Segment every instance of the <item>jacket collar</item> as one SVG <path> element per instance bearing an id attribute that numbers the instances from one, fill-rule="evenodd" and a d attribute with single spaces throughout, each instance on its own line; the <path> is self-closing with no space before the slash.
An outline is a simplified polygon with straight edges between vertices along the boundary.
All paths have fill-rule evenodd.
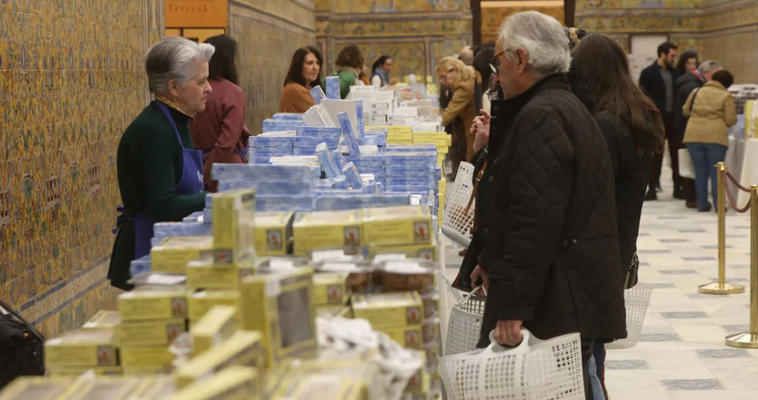
<path id="1" fill-rule="evenodd" d="M 497 100 L 492 102 L 491 107 L 493 116 L 508 118 L 517 115 L 526 104 L 539 93 L 549 89 L 557 89 L 570 91 L 570 87 L 565 73 L 558 73 L 544 78 L 536 83 L 525 92 L 513 98 L 505 100 Z"/>
<path id="2" fill-rule="evenodd" d="M 718 89 L 726 91 L 727 90 L 720 82 L 713 80 L 710 81 L 704 84 L 704 87 L 711 87 L 718 88 Z"/>

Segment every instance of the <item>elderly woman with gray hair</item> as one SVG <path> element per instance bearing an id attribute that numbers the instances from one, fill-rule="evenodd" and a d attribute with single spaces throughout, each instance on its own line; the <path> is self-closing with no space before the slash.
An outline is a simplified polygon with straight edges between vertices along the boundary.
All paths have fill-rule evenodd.
<path id="1" fill-rule="evenodd" d="M 198 44 L 184 38 L 170 37 L 162 40 L 151 47 L 146 57 L 146 71 L 150 90 L 155 98 L 132 122 L 121 137 L 117 154 L 117 170 L 119 187 L 123 204 L 115 231 L 117 235 L 113 249 L 108 276 L 113 286 L 129 291 L 133 287 L 128 283 L 130 262 L 150 253 L 154 222 L 180 221 L 189 214 L 203 209 L 205 200 L 202 152 L 194 149 L 188 122 L 205 108 L 207 96 L 212 91 L 208 81 L 210 60 L 215 48 L 209 44 Z"/>

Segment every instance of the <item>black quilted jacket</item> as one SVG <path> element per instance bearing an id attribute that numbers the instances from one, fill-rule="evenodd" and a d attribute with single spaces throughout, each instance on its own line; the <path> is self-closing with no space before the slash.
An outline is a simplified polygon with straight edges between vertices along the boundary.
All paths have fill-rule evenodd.
<path id="1" fill-rule="evenodd" d="M 623 293 L 624 278 L 620 264 L 616 217 L 614 180 L 608 148 L 595 120 L 583 104 L 571 93 L 565 75 L 557 74 L 543 80 L 519 97 L 492 103 L 492 122 L 488 156 L 488 167 L 479 188 L 477 204 L 483 250 L 479 256 L 479 263 L 490 275 L 490 289 L 485 309 L 480 346 L 485 346 L 498 320 L 519 320 L 539 338 L 545 339 L 572 332 L 580 332 L 584 336 L 608 340 L 627 337 Z"/>

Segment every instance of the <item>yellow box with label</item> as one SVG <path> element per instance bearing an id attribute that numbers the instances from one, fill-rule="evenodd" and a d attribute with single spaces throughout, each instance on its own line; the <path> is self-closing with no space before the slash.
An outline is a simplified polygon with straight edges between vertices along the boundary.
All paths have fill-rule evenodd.
<path id="1" fill-rule="evenodd" d="M 207 290 L 190 294 L 188 297 L 188 312 L 190 321 L 195 322 L 199 321 L 212 307 L 223 305 L 232 306 L 237 308 L 237 319 L 241 321 L 241 314 L 239 304 L 240 294 L 239 290 Z"/>
<path id="2" fill-rule="evenodd" d="M 168 350 L 168 345 L 159 345 L 157 346 L 124 346 L 120 348 L 121 359 L 121 363 L 124 368 L 124 373 L 129 374 L 128 369 L 154 368 L 156 370 L 170 371 L 174 357 Z"/>
<path id="3" fill-rule="evenodd" d="M 120 324 L 121 320 L 119 313 L 116 311 L 100 310 L 82 326 L 82 329 L 105 329 L 116 328 Z"/>
<path id="4" fill-rule="evenodd" d="M 187 278 L 187 286 L 193 289 L 238 289 L 241 278 L 255 274 L 256 271 L 254 263 L 232 264 L 223 264 L 215 263 L 211 259 L 188 262 L 186 270 Z"/>
<path id="5" fill-rule="evenodd" d="M 177 388 L 183 388 L 213 375 L 219 371 L 230 366 L 237 365 L 256 368 L 260 371 L 264 370 L 265 364 L 261 331 L 236 331 L 228 338 L 211 350 L 199 354 L 186 363 L 178 367 L 174 372 Z"/>
<path id="6" fill-rule="evenodd" d="M 59 367 L 55 367 L 51 366 L 46 368 L 46 376 L 55 377 L 77 376 L 91 371 L 96 376 L 118 376 L 123 375 L 123 368 L 119 366 L 93 367 L 92 366 L 82 367 L 63 366 Z"/>
<path id="7" fill-rule="evenodd" d="M 118 365 L 118 349 L 115 338 L 115 331 L 108 329 L 97 330 L 89 329 L 87 330 L 77 330 L 66 332 L 60 337 L 46 341 L 44 355 L 46 366 L 114 366 Z"/>
<path id="8" fill-rule="evenodd" d="M 364 242 L 369 246 L 395 245 L 432 244 L 431 216 L 428 207 L 420 206 L 398 206 L 400 207 L 370 208 L 363 210 L 363 226 Z"/>
<path id="9" fill-rule="evenodd" d="M 144 383 L 142 378 L 136 377 L 97 377 L 96 379 L 83 381 L 76 391 L 68 395 L 64 400 L 101 400 L 105 399 L 112 400 L 127 400 L 131 398 L 133 393 L 141 388 Z"/>
<path id="10" fill-rule="evenodd" d="M 317 305 L 316 310 L 317 316 L 334 317 L 338 317 L 351 319 L 353 318 L 352 309 L 350 306 L 344 305 Z"/>
<path id="11" fill-rule="evenodd" d="M 374 328 L 379 330 L 387 328 L 422 325 L 423 321 L 423 304 L 419 295 L 415 292 L 402 292 L 400 293 L 392 293 L 369 295 L 353 295 L 352 302 L 354 317 L 368 320 Z"/>
<path id="12" fill-rule="evenodd" d="M 413 140 L 414 144 L 433 144 L 438 147 L 448 147 L 448 137 L 449 135 L 445 132 L 413 132 Z"/>
<path id="13" fill-rule="evenodd" d="M 65 399 L 68 394 L 75 393 L 78 387 L 82 384 L 82 380 L 77 380 L 72 377 L 39 377 L 21 376 L 12 381 L 0 391 L 0 399 L 5 400 L 56 400 Z"/>
<path id="14" fill-rule="evenodd" d="M 254 235 L 255 241 L 256 254 L 260 256 L 282 256 L 288 254 L 288 247 L 291 251 L 292 234 L 293 212 L 257 212 L 255 215 L 255 231 Z"/>
<path id="15" fill-rule="evenodd" d="M 425 244 L 423 245 L 388 246 L 374 246 L 368 247 L 368 257 L 373 259 L 377 254 L 400 254 L 404 255 L 408 258 L 419 259 L 430 261 L 437 261 L 437 246 L 433 244 Z"/>
<path id="16" fill-rule="evenodd" d="M 314 284 L 314 302 L 316 306 L 327 305 L 344 305 L 349 298 L 350 294 L 346 287 L 347 274 L 333 273 L 316 273 L 313 278 Z"/>
<path id="17" fill-rule="evenodd" d="M 166 399 L 169 400 L 238 400 L 242 399 L 249 400 L 261 400 L 261 388 L 258 373 L 254 368 L 239 366 L 232 366 L 211 376 L 204 380 L 194 383 L 179 390 L 174 394 Z"/>
<path id="18" fill-rule="evenodd" d="M 193 340 L 193 354 L 197 355 L 203 352 L 219 345 L 230 336 L 239 328 L 238 321 L 236 320 L 237 310 L 235 307 L 225 306 L 215 306 L 208 311 L 191 329 L 191 336 Z"/>
<path id="19" fill-rule="evenodd" d="M 159 290 L 136 290 L 118 295 L 118 308 L 122 321 L 150 320 L 183 319 L 187 317 L 187 296 L 188 292 L 186 290 L 164 289 Z"/>
<path id="20" fill-rule="evenodd" d="M 318 211 L 297 213 L 293 224 L 293 228 L 295 240 L 294 245 L 294 254 L 301 256 L 308 255 L 312 250 L 329 249 L 358 248 L 363 245 L 362 222 L 361 210 L 346 210 L 344 211 Z"/>
<path id="21" fill-rule="evenodd" d="M 130 321 L 120 324 L 116 329 L 116 340 L 119 346 L 139 346 L 162 345 L 168 346 L 179 334 L 187 331 L 186 323 L 185 319 L 169 319 L 164 320 Z"/>
<path id="22" fill-rule="evenodd" d="M 151 271 L 156 272 L 179 273 L 185 273 L 187 263 L 194 260 L 210 257 L 212 254 L 213 242 L 213 238 L 209 236 L 189 236 L 187 237 L 170 237 L 165 239 L 151 249 L 150 253 L 151 259 Z"/>
<path id="23" fill-rule="evenodd" d="M 212 199 L 213 227 L 213 255 L 216 263 L 227 264 L 239 264 L 252 263 L 255 253 L 254 229 L 256 198 L 256 192 L 252 189 L 239 189 L 210 195 Z"/>
<path id="24" fill-rule="evenodd" d="M 241 302 L 244 330 L 262 331 L 269 369 L 274 368 L 281 362 L 292 357 L 306 357 L 316 352 L 315 308 L 313 294 L 313 268 L 302 267 L 280 272 L 261 274 L 244 278 L 241 287 Z"/>
<path id="25" fill-rule="evenodd" d="M 406 348 L 414 349 L 418 350 L 422 349 L 423 341 L 423 335 L 422 326 L 418 325 L 412 326 L 405 326 L 389 328 L 377 328 L 378 330 L 387 334 L 388 336 L 401 345 Z"/>

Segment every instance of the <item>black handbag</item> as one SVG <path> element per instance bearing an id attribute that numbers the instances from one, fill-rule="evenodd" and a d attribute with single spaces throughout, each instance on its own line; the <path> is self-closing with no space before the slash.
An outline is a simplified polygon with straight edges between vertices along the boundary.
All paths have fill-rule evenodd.
<path id="1" fill-rule="evenodd" d="M 0 300 L 0 390 L 5 386 L 19 376 L 38 375 L 44 375 L 44 361 L 43 357 L 44 343 L 44 336 L 17 312 L 4 302 Z"/>

